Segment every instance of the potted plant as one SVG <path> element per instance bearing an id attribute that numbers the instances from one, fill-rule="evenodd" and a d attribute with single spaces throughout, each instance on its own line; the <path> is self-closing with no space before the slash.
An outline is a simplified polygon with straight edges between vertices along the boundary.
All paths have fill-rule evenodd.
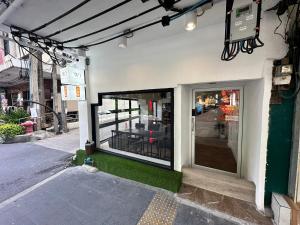
<path id="1" fill-rule="evenodd" d="M 93 141 L 91 141 L 87 140 L 85 146 L 86 155 L 92 155 L 95 151 L 95 145 Z"/>
<path id="2" fill-rule="evenodd" d="M 22 126 L 15 124 L 8 124 L 10 123 L 6 124 L 0 125 L 0 143 L 6 143 L 8 141 L 13 139 L 18 135 L 24 134 L 24 128 Z"/>

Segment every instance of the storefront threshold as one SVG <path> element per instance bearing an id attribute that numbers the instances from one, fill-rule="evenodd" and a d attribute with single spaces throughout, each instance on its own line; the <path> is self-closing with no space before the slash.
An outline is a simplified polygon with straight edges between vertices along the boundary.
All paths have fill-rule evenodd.
<path id="1" fill-rule="evenodd" d="M 229 197 L 245 201 L 251 203 L 255 204 L 255 185 L 251 182 L 244 179 L 237 178 L 237 177 L 219 173 L 196 168 L 185 167 L 182 169 L 183 175 L 183 183 L 192 186 L 213 192 Z"/>

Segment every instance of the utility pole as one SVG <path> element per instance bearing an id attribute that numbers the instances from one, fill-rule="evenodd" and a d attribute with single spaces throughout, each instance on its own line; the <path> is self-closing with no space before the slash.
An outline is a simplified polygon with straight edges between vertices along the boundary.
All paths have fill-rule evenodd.
<path id="1" fill-rule="evenodd" d="M 62 100 L 62 96 L 60 99 L 61 99 L 61 119 L 63 128 L 63 132 L 66 133 L 69 131 L 67 125 L 66 113 L 65 110 L 66 106 L 66 102 Z M 63 94 L 62 92 L 61 95 Z"/>
<path id="2" fill-rule="evenodd" d="M 40 103 L 44 105 L 45 104 L 44 89 L 43 67 L 42 62 L 42 52 L 34 50 L 32 51 L 31 49 L 32 55 L 30 55 L 30 72 L 31 70 L 30 79 L 30 86 L 31 90 L 30 91 L 32 100 Z M 39 105 L 36 105 L 38 119 L 37 117 L 37 129 L 40 130 L 45 121 L 44 112 L 45 112 L 44 108 Z"/>
<path id="3" fill-rule="evenodd" d="M 55 63 L 52 68 L 52 79 L 53 91 L 52 96 L 53 94 L 53 109 L 57 114 L 58 112 L 58 106 L 57 83 L 57 69 Z M 59 132 L 59 128 L 58 126 L 59 122 L 56 116 L 53 113 L 54 130 L 55 134 L 58 134 Z"/>
<path id="4" fill-rule="evenodd" d="M 38 51 L 37 56 L 38 54 L 38 71 L 39 89 L 39 99 L 41 104 L 45 105 L 45 94 L 44 83 L 43 68 L 42 57 L 43 53 L 39 51 Z M 45 113 L 45 109 L 44 107 L 40 107 L 40 111 L 41 121 L 42 129 L 43 127 L 43 126 L 46 122 Z"/>

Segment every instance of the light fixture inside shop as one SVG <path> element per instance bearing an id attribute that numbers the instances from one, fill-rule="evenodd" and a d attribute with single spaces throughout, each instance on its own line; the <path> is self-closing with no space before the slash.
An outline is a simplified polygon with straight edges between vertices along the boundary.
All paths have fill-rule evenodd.
<path id="1" fill-rule="evenodd" d="M 185 30 L 190 31 L 191 31 L 195 29 L 197 25 L 197 12 L 195 11 L 190 11 L 192 12 L 187 12 L 189 13 L 185 14 Z"/>

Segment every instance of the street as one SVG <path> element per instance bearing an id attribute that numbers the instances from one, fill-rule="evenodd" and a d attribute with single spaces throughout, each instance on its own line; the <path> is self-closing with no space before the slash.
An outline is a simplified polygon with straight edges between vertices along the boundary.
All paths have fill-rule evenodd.
<path id="1" fill-rule="evenodd" d="M 66 164 L 66 160 L 71 157 L 71 154 L 65 152 L 47 148 L 33 144 L 27 143 L 20 144 L 16 144 L 0 145 L 0 202 L 1 202 L 18 193 L 47 178 L 47 177 L 51 176 L 64 168 Z"/>
<path id="2" fill-rule="evenodd" d="M 198 224 L 205 225 L 227 225 L 240 224 L 235 222 L 230 222 L 226 219 L 218 217 L 210 213 L 179 203 L 172 193 L 100 172 L 94 173 L 89 173 L 81 167 L 70 167 L 65 170 L 66 160 L 71 154 L 59 150 L 49 149 L 39 145 L 31 144 L 13 144 L 11 145 L 0 145 L 0 162 L 1 166 L 0 175 L 1 186 L 0 203 L 0 225 L 97 225 L 110 225 L 159 224 L 194 225 Z M 42 183 L 38 183 L 59 172 L 54 178 Z M 27 189 L 33 186 L 30 190 Z"/>

